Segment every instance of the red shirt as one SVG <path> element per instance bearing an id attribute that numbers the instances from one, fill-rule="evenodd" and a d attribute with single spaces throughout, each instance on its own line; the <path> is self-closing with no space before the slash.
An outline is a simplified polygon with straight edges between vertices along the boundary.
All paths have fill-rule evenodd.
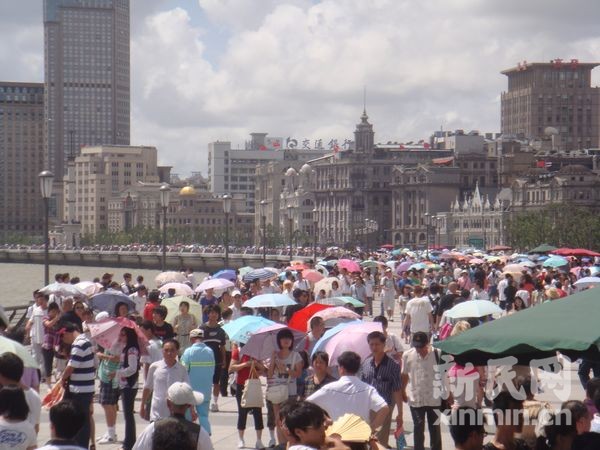
<path id="1" fill-rule="evenodd" d="M 250 367 L 246 367 L 236 372 L 236 384 L 244 385 L 246 380 L 250 377 Z M 232 351 L 232 359 L 242 363 L 252 360 L 248 355 L 244 355 L 239 359 L 240 355 L 239 354 L 239 349 L 236 345 Z"/>
<path id="2" fill-rule="evenodd" d="M 145 306 L 144 307 L 143 314 L 144 320 L 147 320 L 152 321 L 152 314 L 155 307 L 160 305 L 158 303 L 150 302 L 146 302 Z"/>

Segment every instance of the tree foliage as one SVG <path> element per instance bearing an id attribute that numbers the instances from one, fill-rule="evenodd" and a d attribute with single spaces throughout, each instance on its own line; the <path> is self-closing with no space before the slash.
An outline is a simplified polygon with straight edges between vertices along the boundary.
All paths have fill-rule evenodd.
<path id="1" fill-rule="evenodd" d="M 600 248 L 600 216 L 590 209 L 564 203 L 551 205 L 539 210 L 528 212 L 516 213 L 508 222 L 506 230 L 509 244 L 516 250 L 524 251 L 545 243 L 558 247 L 564 247 L 596 249 Z"/>

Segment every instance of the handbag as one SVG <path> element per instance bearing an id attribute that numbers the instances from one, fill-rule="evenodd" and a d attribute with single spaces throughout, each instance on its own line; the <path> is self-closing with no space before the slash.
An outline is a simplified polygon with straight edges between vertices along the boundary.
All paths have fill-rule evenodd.
<path id="1" fill-rule="evenodd" d="M 262 386 L 254 365 L 254 361 L 252 361 L 249 378 L 245 381 L 240 403 L 243 408 L 262 408 L 263 402 Z"/>
<path id="2" fill-rule="evenodd" d="M 267 400 L 274 404 L 278 404 L 282 403 L 289 398 L 289 384 L 290 380 L 288 376 L 286 384 L 275 384 L 267 385 L 266 396 Z M 294 363 L 296 358 L 292 358 L 292 366 Z"/>
<path id="3" fill-rule="evenodd" d="M 267 386 L 266 397 L 267 400 L 274 404 L 279 404 L 283 402 L 289 398 L 289 394 L 288 383 L 284 384 L 271 385 Z"/>

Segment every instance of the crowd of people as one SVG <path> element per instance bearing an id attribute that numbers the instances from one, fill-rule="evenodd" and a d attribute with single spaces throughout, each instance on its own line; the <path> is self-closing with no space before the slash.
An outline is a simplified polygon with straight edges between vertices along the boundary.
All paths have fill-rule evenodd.
<path id="1" fill-rule="evenodd" d="M 447 408 L 451 436 L 457 449 L 599 449 L 600 425 L 600 363 L 583 359 L 578 370 L 587 398 L 566 402 L 558 411 L 537 400 L 531 386 L 535 372 L 519 370 L 513 380 L 513 388 L 527 391 L 527 400 L 516 398 L 510 390 L 500 390 L 491 398 L 489 390 L 495 375 L 483 367 L 464 367 L 454 362 L 447 371 L 440 371 L 442 354 L 431 344 L 492 320 L 550 301 L 559 301 L 577 290 L 576 281 L 588 274 L 593 261 L 573 261 L 568 269 L 546 269 L 535 265 L 508 272 L 502 259 L 471 263 L 468 258 L 440 260 L 399 270 L 412 257 L 400 254 L 389 261 L 389 254 L 375 253 L 364 259 L 360 270 L 354 272 L 327 261 L 321 263 L 332 282 L 323 290 L 303 277 L 303 272 L 317 267 L 309 261 L 267 278 L 248 279 L 237 275 L 233 287 L 219 291 L 206 289 L 178 304 L 178 313 L 170 316 L 165 300 L 176 295 L 174 290 L 163 293 L 126 273 L 119 282 L 109 273 L 95 280 L 104 292 L 117 291 L 127 295 L 133 302 L 117 302 L 111 311 L 95 311 L 87 299 L 35 291 L 24 336 L 4 326 L 3 333 L 17 340 L 29 341 L 31 353 L 39 367 L 25 367 L 22 358 L 9 351 L 0 356 L 0 449 L 36 449 L 41 413 L 40 384 L 49 390 L 51 439 L 42 449 L 94 448 L 98 445 L 121 443 L 123 449 L 178 448 L 211 449 L 211 416 L 220 411 L 220 397 L 235 396 L 237 403 L 238 448 L 316 449 L 327 448 L 391 448 L 403 438 L 403 410 L 408 406 L 413 427 L 412 437 L 414 450 L 425 449 L 426 423 L 431 450 L 442 450 L 440 419 Z M 300 338 L 285 326 L 276 335 L 277 348 L 269 358 L 257 359 L 243 353 L 244 343 L 230 339 L 222 326 L 245 316 L 259 315 L 284 325 L 310 304 L 333 298 L 353 297 L 364 306 L 346 305 L 366 321 L 380 322 L 381 330 L 364 335 L 370 353 L 362 356 L 349 348 L 331 362 L 329 353 L 313 350 L 329 326 L 321 317 L 313 317 L 307 325 L 308 333 Z M 352 413 L 366 422 L 373 432 L 367 444 L 344 443 L 340 436 L 326 436 L 326 426 Z M 456 320 L 445 315 L 454 305 L 472 300 L 485 300 L 499 304 L 502 314 Z M 92 334 L 93 324 L 113 318 L 128 320 L 111 346 L 101 347 Z M 244 393 L 249 380 L 266 378 L 266 436 L 262 406 L 245 407 Z M 244 302 L 262 294 L 287 294 L 295 303 L 285 308 L 249 308 Z M 496 433 L 484 444 L 483 409 L 492 407 Z M 98 437 L 93 412 L 97 403 L 104 410 L 106 432 Z M 252 415 L 256 438 L 247 446 L 247 416 Z M 510 416 L 513 411 L 526 411 L 525 418 L 540 418 L 538 426 L 530 429 L 523 415 Z M 125 426 L 124 436 L 117 436 L 118 399 Z M 55 282 L 76 284 L 80 279 L 57 273 Z M 192 270 L 183 271 L 187 285 L 194 289 L 197 283 Z M 136 428 L 136 414 L 150 423 L 143 431 Z M 400 336 L 389 330 L 390 321 L 401 321 Z M 471 394 L 456 387 L 470 383 Z M 200 314 L 191 313 L 194 304 L 200 305 Z"/>

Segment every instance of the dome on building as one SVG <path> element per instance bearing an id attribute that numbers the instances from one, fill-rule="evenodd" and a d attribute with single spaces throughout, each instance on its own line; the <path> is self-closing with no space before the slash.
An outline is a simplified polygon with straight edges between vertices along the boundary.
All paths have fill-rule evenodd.
<path id="1" fill-rule="evenodd" d="M 312 171 L 312 169 L 310 165 L 309 164 L 305 164 L 301 167 L 300 172 L 300 173 L 306 175 L 306 174 L 310 174 Z"/>
<path id="2" fill-rule="evenodd" d="M 196 194 L 196 191 L 194 187 L 189 185 L 184 187 L 179 191 L 179 195 L 182 196 L 191 196 Z"/>
<path id="3" fill-rule="evenodd" d="M 293 176 L 296 176 L 297 174 L 296 170 L 294 168 L 290 167 L 285 173 L 285 176 L 289 177 Z"/>

